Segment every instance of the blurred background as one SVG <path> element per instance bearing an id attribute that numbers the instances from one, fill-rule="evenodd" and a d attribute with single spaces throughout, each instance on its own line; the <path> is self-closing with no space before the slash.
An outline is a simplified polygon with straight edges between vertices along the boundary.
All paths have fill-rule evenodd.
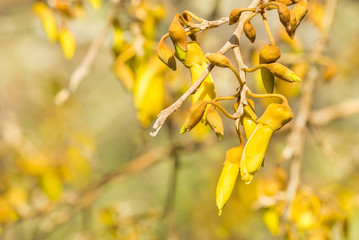
<path id="1" fill-rule="evenodd" d="M 309 57 L 321 37 L 326 8 L 331 1 L 309 0 L 309 13 L 298 28 L 294 42 L 285 37 L 276 12 L 267 13 L 272 32 L 282 51 L 281 61 L 302 76 L 304 84 L 307 75 L 316 77 L 312 104 L 313 114 L 305 130 L 303 155 L 301 159 L 300 183 L 288 224 L 282 222 L 283 204 L 281 197 L 290 178 L 291 161 L 287 161 L 283 151 L 286 147 L 291 125 L 273 136 L 265 158 L 265 165 L 250 184 L 246 186 L 239 178 L 222 216 L 218 216 L 215 198 L 216 186 L 228 149 L 239 144 L 232 122 L 224 118 L 224 136 L 220 142 L 212 132 L 178 135 L 190 105 L 190 100 L 170 117 L 156 137 L 150 137 L 151 127 L 159 111 L 173 103 L 190 85 L 190 72 L 177 61 L 177 71 L 173 71 L 160 64 L 155 55 L 158 40 L 167 32 L 175 14 L 188 10 L 204 19 L 215 20 L 228 16 L 233 9 L 247 7 L 250 1 L 213 0 L 209 1 L 167 0 L 108 1 L 90 0 L 76 1 L 56 0 L 52 1 L 0 0 L 0 239 L 353 239 L 359 239 L 359 206 L 358 189 L 359 151 L 358 80 L 359 24 L 356 20 L 359 4 L 357 0 L 341 0 L 334 4 L 335 14 L 325 47 L 319 58 L 313 61 Z M 257 32 L 257 41 L 253 44 L 243 36 L 240 45 L 245 65 L 254 66 L 259 50 L 269 41 L 259 16 L 251 21 Z M 229 38 L 236 26 L 224 25 L 198 34 L 198 40 L 205 52 L 217 52 Z M 218 97 L 235 93 L 236 80 L 230 70 L 215 68 L 212 73 Z M 302 83 L 278 84 L 275 89 L 288 97 L 296 120 L 303 94 Z M 248 74 L 247 81 L 253 92 L 263 91 L 254 74 Z M 255 107 L 259 117 L 266 103 L 258 101 Z M 233 106 L 225 105 L 231 112 Z"/>

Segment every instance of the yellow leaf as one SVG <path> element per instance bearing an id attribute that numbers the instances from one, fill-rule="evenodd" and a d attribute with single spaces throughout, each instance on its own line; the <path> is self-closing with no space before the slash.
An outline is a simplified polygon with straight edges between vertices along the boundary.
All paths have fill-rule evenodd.
<path id="1" fill-rule="evenodd" d="M 36 2 L 33 6 L 33 10 L 38 17 L 40 18 L 41 22 L 49 41 L 54 42 L 57 38 L 57 26 L 56 19 L 53 12 L 48 6 L 41 2 Z"/>
<path id="2" fill-rule="evenodd" d="M 76 44 L 75 39 L 71 31 L 70 32 L 67 28 L 63 27 L 64 28 L 61 28 L 59 35 L 59 41 L 63 51 L 64 55 L 66 59 L 72 59 L 75 52 Z"/>

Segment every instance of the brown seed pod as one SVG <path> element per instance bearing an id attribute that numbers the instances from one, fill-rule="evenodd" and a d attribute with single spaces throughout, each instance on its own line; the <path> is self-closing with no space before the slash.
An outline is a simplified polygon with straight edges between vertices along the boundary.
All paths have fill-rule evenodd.
<path id="1" fill-rule="evenodd" d="M 256 37 L 256 33 L 254 28 L 252 24 L 247 20 L 247 22 L 246 20 L 243 26 L 243 30 L 246 36 L 252 43 L 254 42 Z"/>
<path id="2" fill-rule="evenodd" d="M 172 23 L 169 28 L 169 33 L 170 37 L 174 44 L 174 45 L 179 47 L 182 51 L 186 52 L 187 50 L 187 38 L 186 33 L 182 25 L 180 24 L 179 19 L 179 14 L 176 14 L 174 18 Z"/>
<path id="3" fill-rule="evenodd" d="M 235 9 L 230 13 L 229 20 L 229 25 L 232 25 L 236 23 L 236 21 L 237 23 L 239 19 L 242 12 L 241 9 Z"/>

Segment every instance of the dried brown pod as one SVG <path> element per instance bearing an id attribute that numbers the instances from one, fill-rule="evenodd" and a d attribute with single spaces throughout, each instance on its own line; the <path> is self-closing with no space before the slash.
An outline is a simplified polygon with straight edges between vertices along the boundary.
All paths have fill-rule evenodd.
<path id="1" fill-rule="evenodd" d="M 243 26 L 243 30 L 246 36 L 252 43 L 254 42 L 256 37 L 256 33 L 254 28 L 252 24 L 251 24 L 248 19 L 247 22 L 246 20 Z"/>

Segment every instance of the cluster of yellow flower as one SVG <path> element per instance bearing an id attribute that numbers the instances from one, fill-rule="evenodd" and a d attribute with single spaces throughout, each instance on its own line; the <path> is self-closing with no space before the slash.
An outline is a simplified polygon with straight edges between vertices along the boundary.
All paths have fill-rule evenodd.
<path id="1" fill-rule="evenodd" d="M 271 1 L 254 8 L 236 9 L 232 11 L 229 17 L 229 24 L 234 24 L 238 22 L 242 13 L 248 11 L 252 13 L 244 20 L 243 31 L 251 42 L 255 41 L 256 32 L 249 21 L 256 15 L 261 14 L 271 42 L 262 48 L 259 55 L 259 64 L 252 68 L 244 68 L 240 70 L 249 73 L 261 69 L 261 79 L 265 88 L 266 94 L 255 94 L 247 86 L 245 80 L 222 52 L 204 54 L 197 40 L 196 34 L 201 30 L 195 27 L 194 20 L 200 24 L 206 21 L 187 11 L 176 15 L 169 29 L 168 33 L 163 36 L 158 45 L 158 55 L 163 62 L 173 70 L 176 70 L 176 57 L 185 67 L 190 68 L 192 84 L 201 77 L 210 64 L 217 67 L 228 68 L 234 72 L 239 83 L 239 87 L 234 95 L 225 97 L 216 97 L 214 84 L 211 75 L 207 75 L 192 97 L 192 105 L 181 129 L 180 133 L 188 132 L 200 124 L 209 125 L 220 139 L 223 135 L 223 122 L 217 110 L 236 122 L 236 131 L 240 140 L 240 146 L 229 149 L 226 154 L 226 159 L 217 187 L 217 205 L 220 213 L 230 197 L 239 172 L 243 181 L 248 184 L 252 181 L 254 175 L 262 165 L 269 142 L 274 132 L 280 129 L 293 118 L 293 114 L 286 98 L 282 95 L 273 93 L 275 78 L 288 82 L 297 82 L 302 81 L 293 71 L 281 64 L 276 62 L 281 56 L 280 50 L 276 45 L 267 23 L 266 11 L 277 9 L 280 20 L 289 36 L 293 38 L 297 27 L 305 15 L 308 9 L 308 4 L 307 0 L 299 1 Z M 255 111 L 254 102 L 250 98 L 275 98 L 280 99 L 282 103 L 270 103 L 262 115 L 258 120 Z M 217 103 L 221 100 L 233 100 L 236 99 L 234 106 L 235 114 L 231 115 L 223 106 Z M 174 44 L 174 52 L 165 44 L 165 39 L 169 37 Z M 240 125 L 242 126 L 247 139 L 245 144 L 242 135 Z M 292 10 L 286 6 L 296 4 Z"/>
<path id="2" fill-rule="evenodd" d="M 51 5 L 48 5 L 41 1 L 38 1 L 33 4 L 33 9 L 35 13 L 40 19 L 48 39 L 50 42 L 54 42 L 59 41 L 64 55 L 66 59 L 72 59 L 74 55 L 76 48 L 76 43 L 74 35 L 68 27 L 67 20 L 73 18 L 82 18 L 84 15 L 83 2 L 78 0 L 74 1 L 62 0 L 57 0 L 51 1 Z M 101 0 L 89 0 L 94 9 L 101 9 Z"/>

